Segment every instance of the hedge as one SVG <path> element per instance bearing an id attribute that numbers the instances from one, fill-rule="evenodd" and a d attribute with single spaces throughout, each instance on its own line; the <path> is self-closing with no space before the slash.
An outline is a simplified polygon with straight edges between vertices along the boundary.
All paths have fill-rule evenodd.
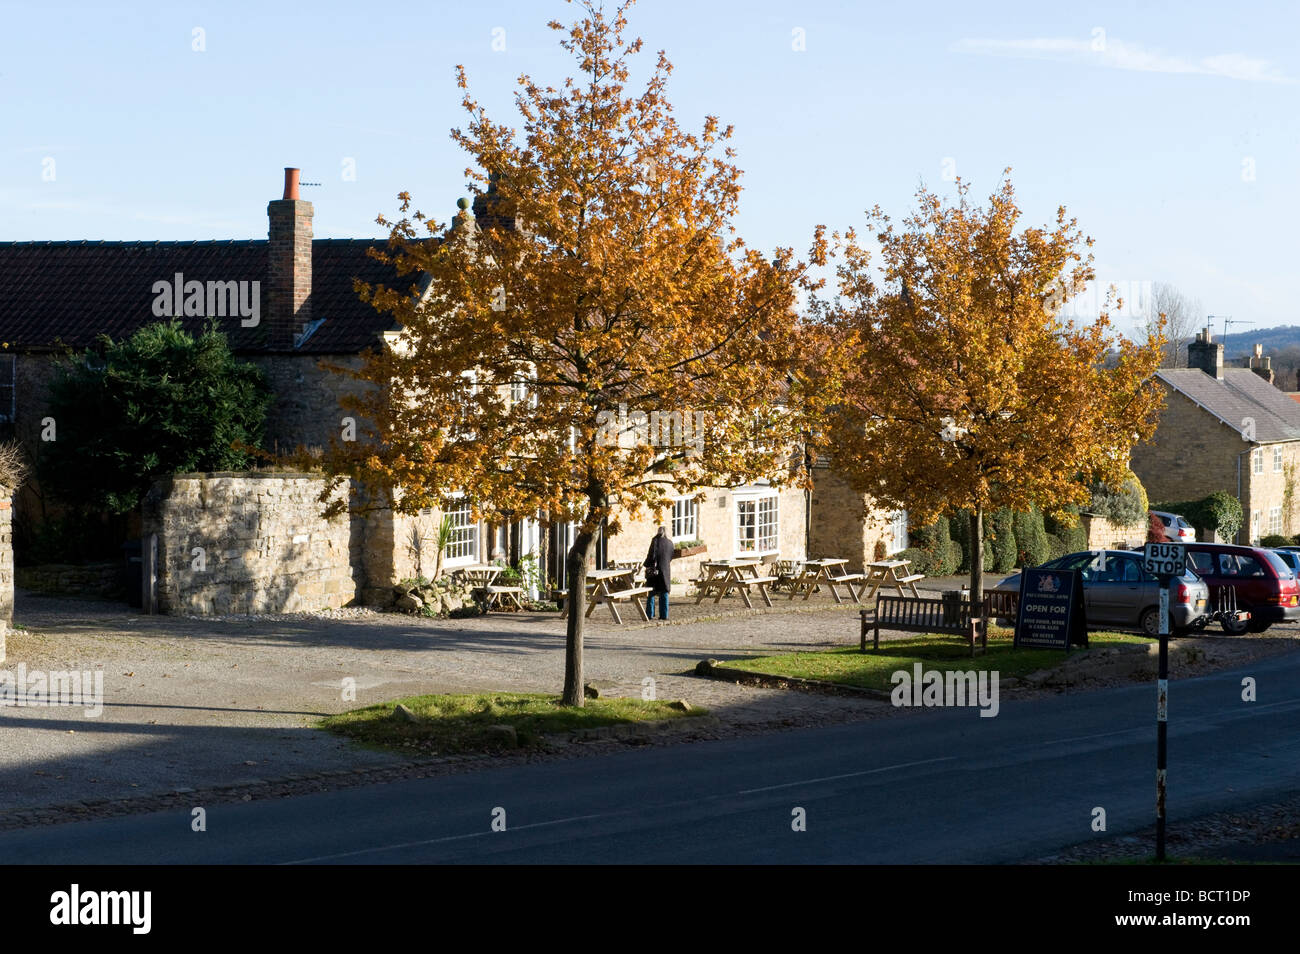
<path id="1" fill-rule="evenodd" d="M 1074 526 L 1067 525 L 1066 519 L 1049 516 L 1045 516 L 1045 526 L 1046 532 L 1059 538 L 1065 548 L 1063 555 L 1070 553 L 1083 551 L 1088 549 L 1087 533 L 1078 520 L 1079 508 L 1074 505 L 1070 505 L 1064 510 L 1074 518 Z"/>
<path id="2" fill-rule="evenodd" d="M 1042 511 L 1037 507 L 1033 507 L 1028 513 L 1015 513 L 1013 522 L 1015 539 L 1018 549 L 1018 565 L 1031 567 L 1040 565 L 1050 559 L 1048 555 L 1049 550 Z"/>
<path id="3" fill-rule="evenodd" d="M 1291 545 L 1291 538 L 1280 534 L 1270 534 L 1261 538 L 1260 545 L 1267 548 L 1278 548 Z"/>
<path id="4" fill-rule="evenodd" d="M 994 513 L 992 521 L 993 555 L 993 570 L 1002 573 L 1008 573 L 1015 569 L 1019 555 L 1015 531 L 1015 521 L 1013 512 L 1006 508 L 1001 508 Z"/>
<path id="5" fill-rule="evenodd" d="M 912 531 L 913 548 L 926 552 L 929 569 L 922 571 L 930 575 L 943 576 L 951 575 L 957 571 L 962 562 L 959 548 L 950 537 L 950 524 L 947 518 L 941 516 L 933 524 Z"/>

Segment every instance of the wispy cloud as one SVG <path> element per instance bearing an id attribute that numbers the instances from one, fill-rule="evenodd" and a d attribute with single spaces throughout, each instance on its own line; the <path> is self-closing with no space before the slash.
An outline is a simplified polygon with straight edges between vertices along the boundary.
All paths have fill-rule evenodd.
<path id="1" fill-rule="evenodd" d="M 982 55 L 1050 60 L 1080 63 L 1128 71 L 1207 75 L 1248 82 L 1290 84 L 1297 82 L 1267 60 L 1238 53 L 1223 53 L 1198 58 L 1171 54 L 1103 36 L 1089 40 L 1069 37 L 1053 37 L 1020 39 L 963 38 L 950 45 L 953 51 Z"/>

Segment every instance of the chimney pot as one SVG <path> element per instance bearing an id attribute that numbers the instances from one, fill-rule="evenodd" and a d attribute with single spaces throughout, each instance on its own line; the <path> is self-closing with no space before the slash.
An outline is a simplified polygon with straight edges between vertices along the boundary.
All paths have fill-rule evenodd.
<path id="1" fill-rule="evenodd" d="M 300 198 L 299 189 L 299 180 L 300 170 L 297 168 L 285 167 L 284 189 L 283 200 L 296 200 Z"/>
<path id="2" fill-rule="evenodd" d="M 1209 329 L 1205 328 L 1197 337 L 1195 341 L 1188 344 L 1188 367 L 1198 369 L 1218 379 L 1222 379 L 1223 375 L 1224 348 L 1222 343 L 1216 343 L 1212 341 Z"/>

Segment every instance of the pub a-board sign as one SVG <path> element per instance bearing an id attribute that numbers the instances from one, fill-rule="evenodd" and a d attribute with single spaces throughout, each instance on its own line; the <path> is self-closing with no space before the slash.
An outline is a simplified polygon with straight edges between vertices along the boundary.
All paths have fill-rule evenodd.
<path id="1" fill-rule="evenodd" d="M 1027 569 L 1022 572 L 1021 585 L 1014 640 L 1015 647 L 1057 649 L 1068 651 L 1071 645 L 1087 647 L 1088 643 L 1082 579 L 1079 570 Z"/>

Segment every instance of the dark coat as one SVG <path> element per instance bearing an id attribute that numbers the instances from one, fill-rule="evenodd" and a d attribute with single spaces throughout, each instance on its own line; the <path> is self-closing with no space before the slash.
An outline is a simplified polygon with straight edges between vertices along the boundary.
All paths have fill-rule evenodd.
<path id="1" fill-rule="evenodd" d="M 647 578 L 646 585 L 650 587 L 654 593 L 669 593 L 671 582 L 671 573 L 670 566 L 673 555 L 673 545 L 670 537 L 657 535 L 651 541 L 647 557 L 643 564 L 647 569 Z"/>

